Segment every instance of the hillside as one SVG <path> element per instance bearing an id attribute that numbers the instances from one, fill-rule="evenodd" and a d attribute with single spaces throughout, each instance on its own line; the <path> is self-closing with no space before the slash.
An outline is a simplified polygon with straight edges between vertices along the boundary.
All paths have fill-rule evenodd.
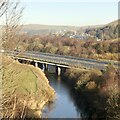
<path id="1" fill-rule="evenodd" d="M 120 30 L 119 28 L 118 21 L 119 20 L 114 20 L 116 21 L 113 21 L 109 23 L 104 25 L 100 25 L 86 26 L 65 26 L 49 25 L 45 25 L 35 24 L 31 24 L 23 25 L 22 32 L 25 33 L 29 34 L 30 35 L 37 35 L 35 34 L 44 35 L 49 35 L 47 34 L 63 31 L 76 31 L 78 35 L 79 34 L 85 33 L 87 34 L 91 34 L 89 35 L 94 36 L 99 39 L 103 40 L 114 39 L 118 38 L 118 30 Z"/>
<path id="2" fill-rule="evenodd" d="M 119 24 L 120 20 L 117 20 L 113 21 L 107 24 L 108 25 L 113 26 L 117 26 Z"/>
<path id="3" fill-rule="evenodd" d="M 49 34 L 51 32 L 55 32 L 61 30 L 68 30 L 72 29 L 73 30 L 77 30 L 78 28 L 79 27 L 69 26 L 61 26 L 47 25 L 33 24 L 26 24 L 28 25 L 24 25 L 22 31 L 23 32 L 27 32 L 27 33 L 32 35 L 37 34 Z"/>
<path id="4" fill-rule="evenodd" d="M 51 101 L 53 97 L 54 93 L 53 89 L 49 86 L 47 78 L 46 78 L 44 73 L 38 68 L 33 67 L 35 66 L 29 65 L 21 64 L 7 56 L 2 56 L 3 64 L 2 69 L 3 73 L 2 80 L 2 97 L 3 111 L 2 109 L 3 114 L 3 118 L 24 118 L 28 117 L 32 118 L 37 117 L 39 118 L 41 113 L 41 110 L 46 102 Z"/>
<path id="5" fill-rule="evenodd" d="M 99 39 L 104 40 L 106 40 L 115 39 L 119 37 L 120 29 L 120 27 L 118 23 L 118 20 L 114 20 L 116 21 L 112 21 L 112 22 L 107 24 L 102 27 L 89 29 L 86 29 L 85 33 L 95 36 Z"/>
<path id="6" fill-rule="evenodd" d="M 23 32 L 27 33 L 31 35 L 38 34 L 47 34 L 52 33 L 63 30 L 70 31 L 70 30 L 77 31 L 78 30 L 82 32 L 87 28 L 89 28 L 98 27 L 102 25 L 93 26 L 95 25 L 91 26 L 65 26 L 51 25 L 47 25 L 33 24 L 26 24 L 28 25 L 23 25 L 22 32 Z"/>

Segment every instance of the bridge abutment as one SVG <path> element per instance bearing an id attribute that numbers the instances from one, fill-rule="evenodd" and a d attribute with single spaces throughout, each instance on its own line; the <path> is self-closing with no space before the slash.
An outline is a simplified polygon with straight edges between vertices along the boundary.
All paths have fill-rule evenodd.
<path id="1" fill-rule="evenodd" d="M 19 62 L 18 59 L 19 58 L 15 58 L 16 61 Z"/>

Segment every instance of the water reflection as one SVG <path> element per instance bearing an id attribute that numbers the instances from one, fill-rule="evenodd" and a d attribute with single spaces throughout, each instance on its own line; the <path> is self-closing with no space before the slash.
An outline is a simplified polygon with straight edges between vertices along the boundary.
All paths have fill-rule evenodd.
<path id="1" fill-rule="evenodd" d="M 69 85 L 65 82 L 59 77 L 58 77 L 54 74 L 52 74 L 46 73 L 46 75 L 50 82 L 50 84 L 54 89 L 56 91 L 55 100 L 51 103 L 47 104 L 43 110 L 42 118 L 81 118 L 82 112 L 83 112 L 79 107 L 77 104 L 76 100 L 75 99 L 74 94 L 71 90 Z"/>

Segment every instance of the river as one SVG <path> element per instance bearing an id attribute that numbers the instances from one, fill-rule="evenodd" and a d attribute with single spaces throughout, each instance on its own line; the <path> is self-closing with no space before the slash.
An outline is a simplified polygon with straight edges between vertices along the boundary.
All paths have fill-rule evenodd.
<path id="1" fill-rule="evenodd" d="M 83 114 L 83 107 L 81 110 L 78 106 L 75 99 L 74 94 L 71 90 L 68 84 L 63 80 L 55 74 L 46 73 L 46 75 L 48 79 L 50 84 L 54 89 L 56 93 L 55 95 L 55 99 L 54 99 L 53 103 L 50 103 L 45 106 L 42 112 L 42 118 L 81 118 L 81 117 Z"/>

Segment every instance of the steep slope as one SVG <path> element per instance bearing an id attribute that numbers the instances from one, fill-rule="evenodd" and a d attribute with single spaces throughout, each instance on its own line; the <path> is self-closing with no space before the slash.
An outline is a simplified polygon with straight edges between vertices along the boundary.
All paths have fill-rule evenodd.
<path id="1" fill-rule="evenodd" d="M 3 102 L 2 100 L 3 106 L 3 117 L 6 118 L 24 118 L 28 117 L 32 118 L 36 117 L 39 118 L 41 113 L 41 109 L 42 109 L 45 103 L 52 100 L 54 94 L 54 90 L 50 87 L 47 79 L 45 76 L 45 75 L 40 69 L 30 65 L 21 64 L 10 58 L 9 57 L 3 56 L 3 64 L 2 68 L 3 72 L 2 83 L 2 90 Z"/>

